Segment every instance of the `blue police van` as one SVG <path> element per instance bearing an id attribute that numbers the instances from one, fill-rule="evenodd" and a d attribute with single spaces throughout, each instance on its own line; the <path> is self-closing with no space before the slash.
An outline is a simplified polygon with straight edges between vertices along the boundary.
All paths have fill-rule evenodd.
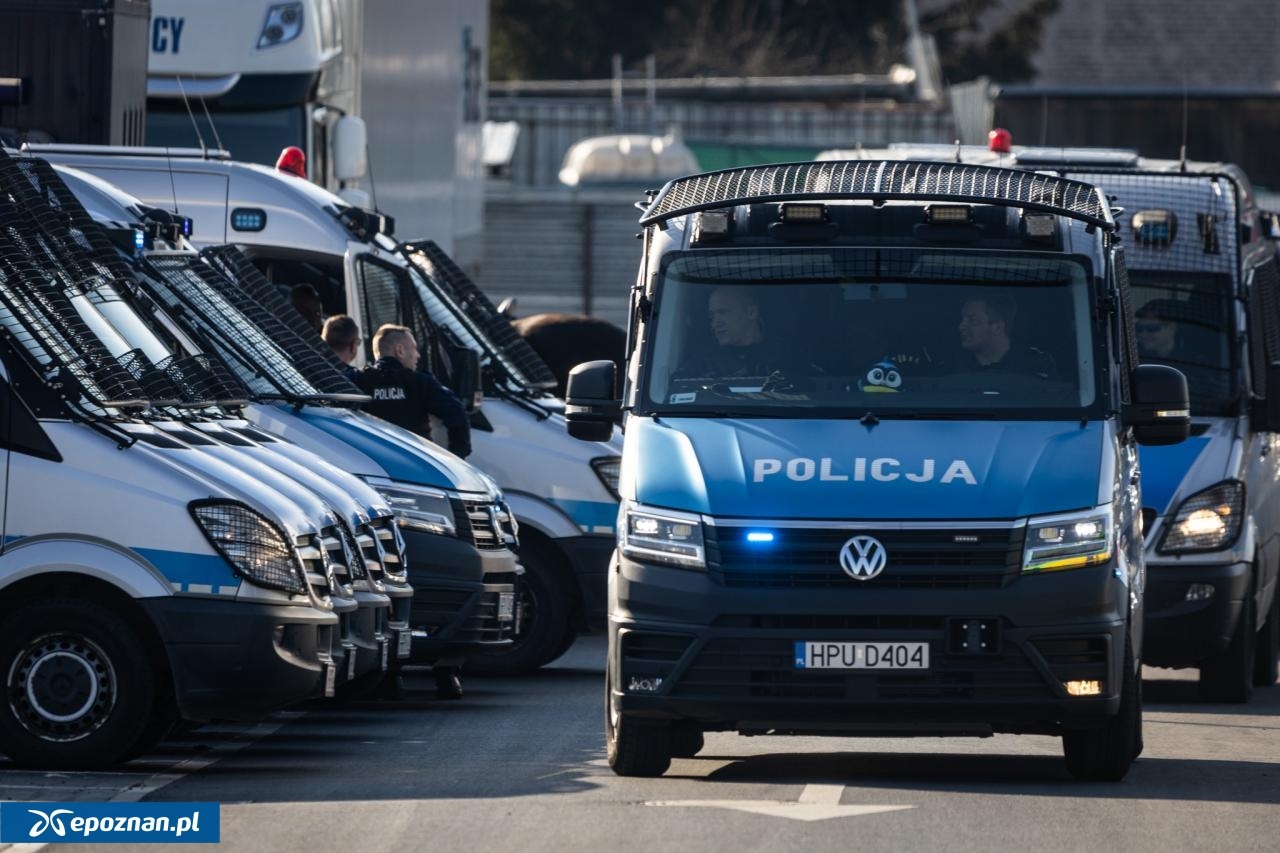
<path id="1" fill-rule="evenodd" d="M 609 437 L 620 405 L 625 433 L 617 549 L 611 566 L 605 728 L 609 764 L 620 775 L 661 775 L 674 757 L 696 754 L 707 731 L 771 734 L 987 736 L 1000 732 L 1060 735 L 1069 772 L 1084 779 L 1121 779 L 1142 748 L 1140 673 L 1144 568 L 1138 445 L 1175 445 L 1189 434 L 1189 403 L 1184 375 L 1168 365 L 1139 365 L 1128 279 L 1109 200 L 1090 184 L 1054 176 L 963 164 L 859 161 L 762 166 L 678 178 L 649 199 L 642 219 L 644 251 L 630 306 L 629 352 L 622 398 L 614 399 L 611 363 L 581 364 L 570 377 L 566 412 L 569 432 L 590 441 Z"/>

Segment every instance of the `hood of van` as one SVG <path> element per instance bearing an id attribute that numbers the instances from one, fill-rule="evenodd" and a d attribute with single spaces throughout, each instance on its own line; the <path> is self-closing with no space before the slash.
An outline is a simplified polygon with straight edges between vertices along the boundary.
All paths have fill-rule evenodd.
<path id="1" fill-rule="evenodd" d="M 1111 452 L 1102 423 L 1016 421 L 883 421 L 871 428 L 854 421 L 825 421 L 635 418 L 628 423 L 621 487 L 623 495 L 645 504 L 727 517 L 838 519 L 1003 519 L 1068 511 L 1098 505 L 1103 451 Z"/>
<path id="2" fill-rule="evenodd" d="M 368 415 L 347 410 L 306 406 L 299 414 L 307 423 L 358 450 L 382 469 L 382 475 L 397 481 L 464 492 L 487 493 L 492 491 L 490 484 L 472 465 L 425 439 L 399 427 Z"/>

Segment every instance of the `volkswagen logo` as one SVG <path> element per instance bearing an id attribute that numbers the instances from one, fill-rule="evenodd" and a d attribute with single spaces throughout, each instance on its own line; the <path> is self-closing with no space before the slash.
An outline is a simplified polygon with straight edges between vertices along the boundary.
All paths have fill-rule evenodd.
<path id="1" fill-rule="evenodd" d="M 839 554 L 839 561 L 843 571 L 855 580 L 864 581 L 877 577 L 885 568 L 887 561 L 887 554 L 881 542 L 871 536 L 855 536 L 844 543 Z"/>

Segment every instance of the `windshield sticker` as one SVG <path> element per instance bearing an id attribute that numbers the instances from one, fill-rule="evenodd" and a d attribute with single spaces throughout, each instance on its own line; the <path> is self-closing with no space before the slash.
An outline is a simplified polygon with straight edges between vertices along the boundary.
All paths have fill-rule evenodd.
<path id="1" fill-rule="evenodd" d="M 692 393 L 685 392 L 687 393 L 675 393 L 670 396 L 670 404 L 676 404 L 691 403 L 696 402 L 697 398 L 696 392 Z"/>
<path id="2" fill-rule="evenodd" d="M 753 461 L 753 481 L 759 483 L 770 477 L 781 475 L 792 481 L 801 482 L 816 480 L 826 482 L 866 481 L 891 482 L 902 478 L 915 483 L 938 482 L 944 484 L 956 482 L 977 486 L 977 482 L 967 461 L 956 459 L 947 464 L 941 476 L 936 476 L 940 466 L 935 459 L 924 459 L 908 468 L 898 459 L 884 457 L 871 459 L 860 457 L 853 459 L 851 468 L 844 465 L 837 465 L 834 459 L 827 457 L 816 459 L 799 457 L 787 460 L 772 458 L 760 458 Z"/>

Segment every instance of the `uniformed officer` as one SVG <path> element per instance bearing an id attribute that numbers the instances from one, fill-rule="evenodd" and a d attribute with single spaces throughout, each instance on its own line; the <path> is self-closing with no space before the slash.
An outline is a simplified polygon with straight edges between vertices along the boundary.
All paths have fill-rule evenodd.
<path id="1" fill-rule="evenodd" d="M 356 374 L 355 383 L 373 398 L 364 408 L 368 412 L 430 439 L 429 415 L 439 417 L 448 430 L 448 450 L 462 458 L 471 453 L 469 417 L 461 400 L 430 374 L 416 370 L 421 355 L 410 328 L 384 323 L 373 336 L 372 345 L 376 361 Z"/>

